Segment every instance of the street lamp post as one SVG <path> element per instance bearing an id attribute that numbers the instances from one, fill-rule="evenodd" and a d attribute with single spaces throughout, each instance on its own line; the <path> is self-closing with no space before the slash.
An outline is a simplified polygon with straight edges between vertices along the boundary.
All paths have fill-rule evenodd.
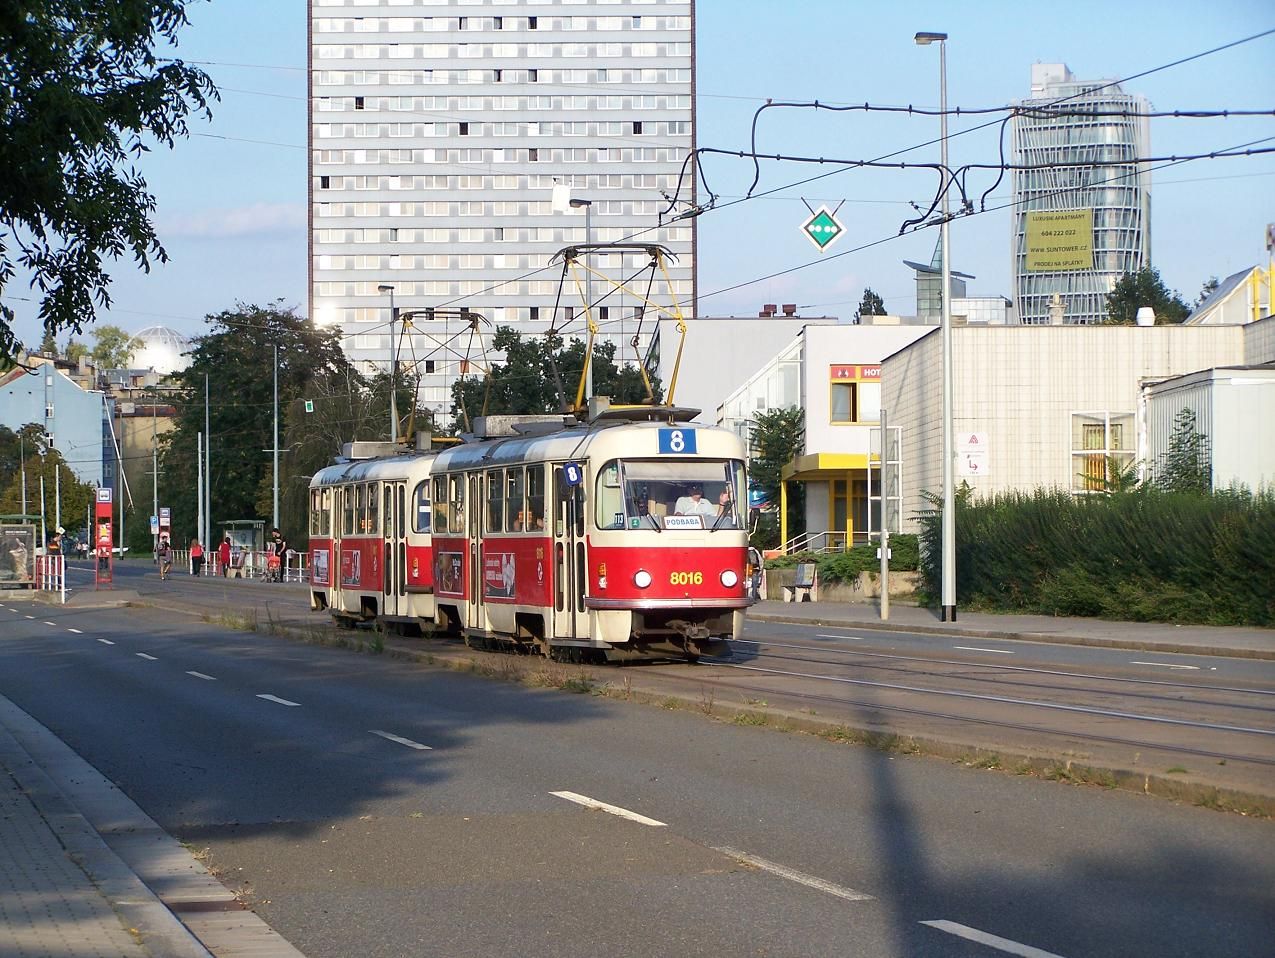
<path id="1" fill-rule="evenodd" d="M 592 243 L 591 214 L 592 200 L 574 198 L 569 200 L 569 206 L 573 208 L 585 208 L 585 241 L 587 246 Z M 593 395 L 593 359 L 591 347 L 586 358 L 586 403 Z M 586 323 L 592 304 L 592 273 L 586 270 Z"/>
<path id="2" fill-rule="evenodd" d="M 942 450 L 941 585 L 942 621 L 956 621 L 955 536 L 955 504 L 953 466 L 954 440 L 953 407 L 952 332 L 950 298 L 951 284 L 951 251 L 949 237 L 949 193 L 946 76 L 946 33 L 918 32 L 913 39 L 919 45 L 939 44 L 940 66 L 941 163 L 944 186 L 941 198 L 941 242 L 942 250 L 941 269 L 942 411 Z"/>
<path id="3" fill-rule="evenodd" d="M 388 292 L 390 299 L 390 357 L 391 361 L 390 396 L 391 440 L 396 446 L 398 439 L 398 422 L 396 396 L 396 385 L 397 363 L 395 331 L 396 311 L 394 303 L 394 286 L 383 284 L 377 287 L 378 291 L 384 293 Z"/>

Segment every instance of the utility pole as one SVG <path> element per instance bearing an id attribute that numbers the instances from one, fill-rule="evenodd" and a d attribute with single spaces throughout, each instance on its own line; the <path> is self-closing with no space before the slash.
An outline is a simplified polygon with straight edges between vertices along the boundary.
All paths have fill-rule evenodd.
<path id="1" fill-rule="evenodd" d="M 277 343 L 274 347 L 274 400 L 273 449 L 273 503 L 272 528 L 278 528 L 279 524 L 279 435 L 278 378 L 278 348 Z"/>
<path id="2" fill-rule="evenodd" d="M 395 325 L 397 314 L 394 302 L 394 285 L 382 284 L 377 287 L 379 292 L 388 292 L 390 299 L 390 400 L 391 440 L 396 446 L 398 439 L 398 420 L 396 396 L 397 362 L 397 346 L 395 336 Z"/>
<path id="3" fill-rule="evenodd" d="M 61 500 L 60 495 L 60 465 L 55 462 L 55 530 L 62 528 L 60 513 Z"/>
<path id="4" fill-rule="evenodd" d="M 586 245 L 590 245 L 592 241 L 591 212 L 593 200 L 572 198 L 569 202 L 569 206 L 575 208 L 583 207 L 585 211 L 585 233 Z M 590 338 L 586 337 L 586 341 L 590 343 L 589 351 L 585 358 L 586 376 L 585 403 L 593 397 L 593 358 Z M 591 322 L 592 302 L 592 272 L 586 269 L 585 284 L 585 298 L 586 324 Z"/>
<path id="5" fill-rule="evenodd" d="M 152 516 L 158 518 L 158 472 L 157 449 L 157 410 L 156 397 L 152 397 L 153 438 L 152 443 L 152 468 L 153 502 Z M 158 557 L 158 525 L 153 536 L 153 548 L 157 560 Z"/>
<path id="6" fill-rule="evenodd" d="M 209 378 L 205 373 L 205 430 L 203 434 L 203 440 L 205 444 L 205 482 L 204 487 L 205 507 L 205 519 L 207 526 L 205 533 L 211 538 L 212 515 L 211 510 L 211 440 L 209 412 Z"/>
<path id="7" fill-rule="evenodd" d="M 880 619 L 885 622 L 889 617 L 889 509 L 891 485 L 889 479 L 889 435 L 886 409 L 882 407 L 880 414 L 881 451 L 880 470 L 881 519 L 880 524 L 879 550 L 880 560 Z"/>
<path id="8" fill-rule="evenodd" d="M 25 463 L 25 457 L 24 436 L 19 431 L 20 441 L 21 481 L 21 511 L 25 516 L 27 513 L 27 493 Z"/>
<path id="9" fill-rule="evenodd" d="M 197 513 L 197 537 L 206 550 L 209 544 L 206 536 L 204 504 L 204 492 L 203 432 L 199 432 L 197 442 L 197 494 L 198 498 Z"/>

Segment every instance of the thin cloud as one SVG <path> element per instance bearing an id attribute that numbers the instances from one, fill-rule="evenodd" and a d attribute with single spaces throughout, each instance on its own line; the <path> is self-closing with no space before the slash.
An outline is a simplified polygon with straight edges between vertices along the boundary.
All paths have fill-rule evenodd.
<path id="1" fill-rule="evenodd" d="M 161 218 L 158 229 L 160 237 L 220 238 L 291 233 L 306 229 L 306 210 L 304 204 L 290 203 L 258 203 L 246 207 L 211 209 Z"/>

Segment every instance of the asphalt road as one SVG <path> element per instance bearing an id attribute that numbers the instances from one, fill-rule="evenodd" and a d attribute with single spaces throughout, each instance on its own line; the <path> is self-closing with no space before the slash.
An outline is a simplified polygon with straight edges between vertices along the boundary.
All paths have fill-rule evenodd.
<path id="1" fill-rule="evenodd" d="M 203 848 L 226 883 L 241 888 L 266 920 L 310 956 L 497 955 L 1042 956 L 1269 954 L 1275 932 L 1275 830 L 1271 823 L 1117 793 L 995 774 L 716 722 L 698 715 L 552 692 L 199 624 L 156 610 L 71 610 L 4 602 L 0 612 L 0 691 L 52 729 L 173 834 Z M 639 821 L 576 804 L 591 799 L 650 819 Z"/>

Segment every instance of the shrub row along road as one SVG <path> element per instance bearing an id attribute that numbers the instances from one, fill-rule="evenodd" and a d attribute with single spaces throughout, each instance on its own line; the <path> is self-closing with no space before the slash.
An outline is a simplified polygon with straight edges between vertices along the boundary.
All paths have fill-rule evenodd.
<path id="1" fill-rule="evenodd" d="M 198 623 L 158 609 L 74 610 L 0 599 L 0 692 L 48 726 L 120 787 L 169 832 L 207 852 L 211 866 L 271 924 L 311 958 L 413 954 L 555 956 L 632 955 L 1087 956 L 1145 954 L 1259 955 L 1275 940 L 1275 831 L 1270 823 L 1132 795 L 970 770 L 924 758 L 884 753 L 592 696 L 574 696 Z"/>

